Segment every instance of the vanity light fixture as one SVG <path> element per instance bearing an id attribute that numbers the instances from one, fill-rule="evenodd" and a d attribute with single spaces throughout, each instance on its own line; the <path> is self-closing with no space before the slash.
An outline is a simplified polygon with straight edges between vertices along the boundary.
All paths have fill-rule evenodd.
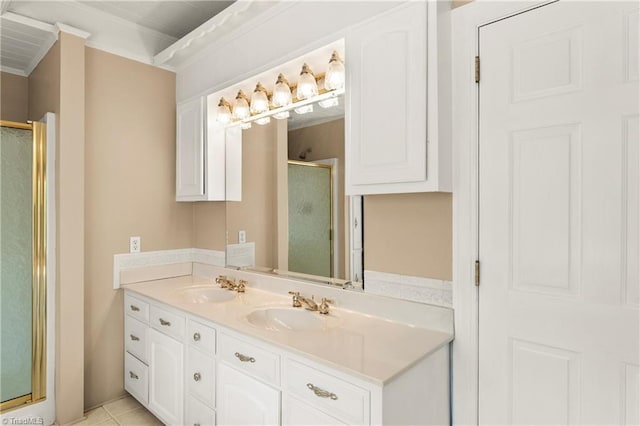
<path id="1" fill-rule="evenodd" d="M 216 111 L 216 118 L 219 123 L 224 124 L 230 124 L 232 116 L 231 115 L 230 104 L 222 97 L 221 97 L 218 105 Z"/>
<path id="2" fill-rule="evenodd" d="M 287 80 L 282 73 L 280 73 L 275 84 L 272 97 L 272 105 L 277 108 L 289 105 L 292 101 L 292 95 L 290 86 Z"/>
<path id="3" fill-rule="evenodd" d="M 246 130 L 251 128 L 252 126 L 251 122 L 247 122 L 243 121 L 240 125 L 241 129 Z"/>
<path id="4" fill-rule="evenodd" d="M 318 88 L 316 80 L 314 75 L 309 66 L 304 62 L 299 78 L 297 86 L 296 94 L 297 100 L 303 100 L 318 95 Z"/>
<path id="5" fill-rule="evenodd" d="M 251 97 L 250 110 L 252 114 L 259 114 L 265 112 L 269 110 L 269 102 L 266 89 L 262 85 L 260 82 L 258 82 L 253 93 Z"/>
<path id="6" fill-rule="evenodd" d="M 333 107 L 339 105 L 339 101 L 337 97 L 332 97 L 327 99 L 319 101 L 318 105 L 323 108 L 328 108 Z"/>
<path id="7" fill-rule="evenodd" d="M 313 112 L 313 104 L 309 104 L 294 109 L 295 112 L 300 115 Z"/>
<path id="8" fill-rule="evenodd" d="M 250 113 L 249 100 L 245 93 L 241 90 L 239 90 L 235 99 L 235 103 L 233 109 L 233 118 L 236 120 L 243 120 L 249 117 Z"/>
<path id="9" fill-rule="evenodd" d="M 289 111 L 283 111 L 281 112 L 280 112 L 273 114 L 273 117 L 277 119 L 286 119 L 290 117 L 290 115 Z"/>
<path id="10" fill-rule="evenodd" d="M 343 62 L 336 51 L 333 51 L 324 79 L 324 83 L 325 89 L 329 91 L 343 88 L 345 84 L 345 68 Z"/>

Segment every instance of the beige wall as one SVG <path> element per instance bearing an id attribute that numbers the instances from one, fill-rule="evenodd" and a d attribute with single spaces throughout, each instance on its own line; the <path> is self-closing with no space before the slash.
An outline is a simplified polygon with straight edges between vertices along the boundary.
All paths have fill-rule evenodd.
<path id="1" fill-rule="evenodd" d="M 312 161 L 331 158 L 338 158 L 338 202 L 337 209 L 339 222 L 337 236 L 341 254 L 338 274 L 338 278 L 345 278 L 348 272 L 349 258 L 349 251 L 348 242 L 345 237 L 345 229 L 348 222 L 348 217 L 345 212 L 344 169 L 345 158 L 344 149 L 345 134 L 344 125 L 344 119 L 336 120 L 300 129 L 293 130 L 288 133 L 288 148 L 290 160 L 299 160 L 302 153 L 305 157 L 304 161 Z"/>
<path id="2" fill-rule="evenodd" d="M 29 78 L 4 72 L 0 72 L 0 119 L 5 120 L 19 122 L 24 122 L 28 120 L 28 112 L 29 90 L 28 86 Z"/>
<path id="3" fill-rule="evenodd" d="M 420 193 L 418 194 L 398 194 L 366 196 L 364 203 L 364 269 L 398 274 L 448 280 L 452 280 L 452 193 Z"/>
<path id="4" fill-rule="evenodd" d="M 194 241 L 194 247 L 204 249 L 223 251 L 226 249 L 226 202 L 198 202 L 193 204 L 193 219 Z"/>
<path id="5" fill-rule="evenodd" d="M 475 0 L 456 0 L 452 1 L 452 8 L 456 8 L 462 6 L 463 6 L 474 1 Z"/>
<path id="6" fill-rule="evenodd" d="M 56 112 L 56 225 L 57 229 L 56 254 L 57 258 L 56 291 L 56 381 L 55 385 L 56 399 L 56 422 L 62 424 L 68 424 L 82 417 L 84 408 L 83 394 L 84 380 L 83 371 L 77 367 L 84 364 L 84 266 L 84 103 L 84 40 L 61 32 L 59 39 L 31 74 L 29 78 L 29 119 L 40 120 L 46 112 Z"/>
<path id="7" fill-rule="evenodd" d="M 123 394 L 123 292 L 112 290 L 112 266 L 114 254 L 128 252 L 129 236 L 140 236 L 142 251 L 184 248 L 193 246 L 193 204 L 175 202 L 175 74 L 94 49 L 86 48 L 86 169 L 85 178 L 86 192 L 85 215 L 85 348 L 85 407 L 93 407 Z"/>

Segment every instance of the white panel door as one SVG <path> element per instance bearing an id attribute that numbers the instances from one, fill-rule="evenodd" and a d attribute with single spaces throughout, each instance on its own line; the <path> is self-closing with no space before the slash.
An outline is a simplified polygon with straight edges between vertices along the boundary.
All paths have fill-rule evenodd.
<path id="1" fill-rule="evenodd" d="M 218 412 L 217 425 L 280 425 L 280 392 L 273 388 L 221 362 L 218 366 L 217 381 L 218 385 L 217 392 L 217 408 Z"/>
<path id="2" fill-rule="evenodd" d="M 177 106 L 176 135 L 176 201 L 185 201 L 201 199 L 205 194 L 204 181 L 205 177 L 204 170 L 204 105 L 202 97 Z"/>
<path id="3" fill-rule="evenodd" d="M 481 267 L 479 318 L 479 419 L 482 424 L 639 424 L 639 243 L 640 239 L 638 117 L 638 2 L 565 2 L 561 1 L 479 28 L 481 73 L 479 86 L 480 162 L 479 252 Z"/>
<path id="4" fill-rule="evenodd" d="M 148 329 L 149 385 L 149 407 L 165 424 L 174 425 L 183 424 L 184 392 L 184 363 L 183 344 L 153 329 Z"/>

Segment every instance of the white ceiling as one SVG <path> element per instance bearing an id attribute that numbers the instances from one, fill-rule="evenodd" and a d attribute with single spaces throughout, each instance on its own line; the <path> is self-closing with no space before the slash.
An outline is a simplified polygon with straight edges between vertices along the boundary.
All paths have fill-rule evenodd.
<path id="1" fill-rule="evenodd" d="M 28 75 L 50 47 L 58 31 L 54 24 L 60 23 L 88 33 L 87 45 L 146 63 L 153 63 L 154 56 L 232 5 L 235 1 L 163 1 L 98 1 L 58 0 L 40 1 L 18 0 L 2 0 L 2 16 L 0 20 L 0 67 L 5 71 L 23 75 Z"/>

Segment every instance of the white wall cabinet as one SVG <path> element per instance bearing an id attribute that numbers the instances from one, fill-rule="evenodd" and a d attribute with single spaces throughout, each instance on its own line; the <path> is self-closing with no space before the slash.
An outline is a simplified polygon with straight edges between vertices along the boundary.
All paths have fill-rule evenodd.
<path id="1" fill-rule="evenodd" d="M 192 316 L 187 312 L 138 295 L 127 290 L 125 296 L 125 364 L 125 389 L 167 425 L 328 425 L 449 424 L 449 347 L 445 346 L 415 364 L 388 383 L 373 383 L 319 363 L 214 323 Z M 146 343 L 144 351 L 130 334 Z M 145 363 L 136 356 L 145 357 Z"/>
<path id="2" fill-rule="evenodd" d="M 347 76 L 346 144 L 346 173 L 347 193 L 351 195 L 451 190 L 450 142 L 448 138 L 447 123 L 439 123 L 449 114 L 438 116 L 438 110 L 445 105 L 445 92 L 438 94 L 438 69 L 436 62 L 438 47 L 437 2 L 415 2 L 388 11 L 354 28 L 346 36 Z M 443 30 L 440 38 L 448 38 Z"/>
<path id="3" fill-rule="evenodd" d="M 176 201 L 194 201 L 204 199 L 205 195 L 204 167 L 205 153 L 205 138 L 204 125 L 205 115 L 203 97 L 177 105 L 176 130 Z"/>

